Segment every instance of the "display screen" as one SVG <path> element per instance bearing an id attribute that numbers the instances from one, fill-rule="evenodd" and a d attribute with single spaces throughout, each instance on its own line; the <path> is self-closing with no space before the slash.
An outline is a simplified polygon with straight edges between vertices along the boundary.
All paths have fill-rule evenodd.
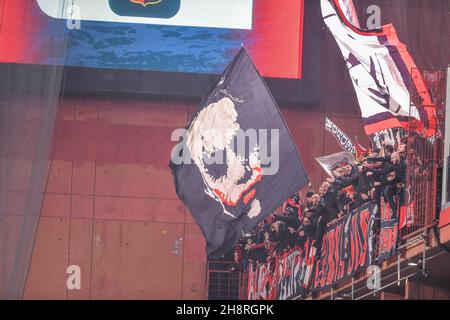
<path id="1" fill-rule="evenodd" d="M 262 76 L 274 78 L 301 79 L 302 73 L 304 0 L 129 0 L 31 0 L 27 1 L 5 0 L 0 12 L 1 17 L 0 42 L 0 62 L 35 64 L 59 64 L 68 66 L 98 68 L 193 73 L 220 74 L 244 44 Z"/>

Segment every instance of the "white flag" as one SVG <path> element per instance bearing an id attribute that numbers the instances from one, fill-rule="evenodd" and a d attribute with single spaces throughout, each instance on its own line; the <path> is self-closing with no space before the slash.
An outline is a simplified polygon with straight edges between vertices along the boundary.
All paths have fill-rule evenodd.
<path id="1" fill-rule="evenodd" d="M 416 128 L 434 128 L 435 118 L 434 109 L 413 106 L 410 113 L 410 98 L 409 87 L 415 88 L 426 106 L 431 104 L 429 95 L 425 87 L 423 80 L 420 76 L 411 77 L 411 72 L 416 66 L 405 45 L 401 43 L 392 24 L 383 26 L 378 30 L 363 30 L 351 24 L 347 18 L 351 18 L 356 24 L 357 20 L 354 10 L 352 0 L 321 0 L 322 15 L 327 26 L 337 42 L 346 62 L 355 90 L 360 107 L 366 133 L 369 135 L 387 128 L 407 127 L 410 115 Z"/>

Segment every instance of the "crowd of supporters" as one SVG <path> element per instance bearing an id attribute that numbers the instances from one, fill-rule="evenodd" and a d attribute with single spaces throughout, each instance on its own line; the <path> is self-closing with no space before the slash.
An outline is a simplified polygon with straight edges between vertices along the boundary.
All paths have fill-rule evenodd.
<path id="1" fill-rule="evenodd" d="M 343 162 L 336 165 L 332 168 L 333 175 L 321 184 L 316 192 L 311 188 L 304 198 L 301 193 L 295 194 L 284 203 L 282 213 L 275 213 L 260 223 L 253 232 L 243 237 L 235 251 L 236 260 L 259 262 L 265 261 L 269 257 L 289 251 L 297 245 L 302 247 L 307 239 L 315 240 L 314 244 L 318 249 L 321 245 L 322 239 L 327 227 L 334 224 L 348 213 L 369 201 L 378 204 L 379 209 L 382 197 L 391 209 L 391 218 L 395 218 L 397 214 L 397 205 L 403 202 L 406 171 L 406 144 L 400 143 L 395 148 L 390 145 L 384 145 L 382 149 L 369 152 L 366 156 L 353 163 Z"/>

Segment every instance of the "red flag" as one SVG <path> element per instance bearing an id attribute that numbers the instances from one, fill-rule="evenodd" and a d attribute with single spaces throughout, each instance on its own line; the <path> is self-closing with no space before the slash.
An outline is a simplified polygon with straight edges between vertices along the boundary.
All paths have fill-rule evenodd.
<path id="1" fill-rule="evenodd" d="M 368 154 L 368 150 L 360 145 L 358 142 L 356 135 L 355 138 L 355 142 L 354 146 L 355 146 L 356 153 L 355 157 L 357 161 L 361 162 L 363 158 L 367 156 Z"/>

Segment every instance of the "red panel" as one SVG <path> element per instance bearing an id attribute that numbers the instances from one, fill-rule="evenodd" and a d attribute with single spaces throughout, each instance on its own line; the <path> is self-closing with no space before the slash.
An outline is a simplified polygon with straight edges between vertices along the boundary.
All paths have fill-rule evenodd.
<path id="1" fill-rule="evenodd" d="M 67 100 L 60 104 L 58 111 L 58 124 L 59 124 L 63 121 L 73 121 L 75 117 L 74 113 L 75 111 L 75 106 L 76 102 L 75 101 L 71 99 L 67 99 Z M 54 133 L 57 133 L 56 129 Z"/>
<path id="2" fill-rule="evenodd" d="M 50 172 L 48 180 L 46 192 L 53 193 L 71 194 L 71 187 L 72 167 L 72 163 L 68 161 L 64 161 L 54 160 L 51 165 Z"/>
<path id="3" fill-rule="evenodd" d="M 184 206 L 181 201 L 177 200 L 155 199 L 136 198 L 116 197 L 109 197 L 97 196 L 95 202 L 95 219 L 103 219 L 135 221 L 173 222 L 178 223 L 184 223 Z"/>
<path id="4" fill-rule="evenodd" d="M 176 142 L 171 142 L 170 139 L 172 133 L 175 128 L 140 126 L 108 125 L 100 125 L 99 129 L 98 144 L 98 161 L 114 163 L 150 163 L 159 168 L 167 168 L 170 157 L 171 151 Z M 155 150 L 154 146 L 159 146 Z"/>
<path id="5" fill-rule="evenodd" d="M 158 169 L 151 165 L 119 164 L 108 164 L 98 163 L 96 170 L 96 194 L 101 195 L 114 196 L 137 197 L 162 198 L 169 199 L 177 199 L 174 187 L 172 175 L 168 167 L 164 169 Z"/>
<path id="6" fill-rule="evenodd" d="M 183 285 L 182 300 L 202 300 L 206 298 L 206 263 L 199 262 L 193 261 L 185 261 L 183 269 Z"/>
<path id="7" fill-rule="evenodd" d="M 439 227 L 442 228 L 450 224 L 450 208 L 446 208 L 448 209 L 445 209 L 440 212 L 439 223 Z"/>
<path id="8" fill-rule="evenodd" d="M 184 128 L 187 122 L 187 109 L 192 103 L 181 102 L 155 101 L 151 103 L 144 100 L 128 100 L 115 98 L 104 102 L 100 105 L 99 114 L 99 122 L 102 124 L 140 126 L 165 127 L 171 127 Z"/>
<path id="9" fill-rule="evenodd" d="M 324 123 L 324 119 L 322 116 L 310 115 L 301 115 L 300 122 L 300 138 L 295 140 L 300 141 L 296 144 L 301 154 L 309 177 L 311 182 L 317 191 L 318 186 L 322 181 L 323 171 L 315 159 L 317 157 L 323 155 Z"/>
<path id="10" fill-rule="evenodd" d="M 94 215 L 94 196 L 78 195 L 73 194 L 72 196 L 71 205 L 71 217 L 74 218 L 81 218 L 92 219 Z"/>
<path id="11" fill-rule="evenodd" d="M 92 242 L 92 232 L 93 224 L 92 220 L 72 219 L 70 226 L 70 253 L 69 264 L 79 266 L 81 271 L 81 289 L 68 290 L 68 299 L 89 299 L 90 297 L 91 260 Z"/>
<path id="12" fill-rule="evenodd" d="M 41 213 L 41 216 L 54 217 L 70 217 L 70 210 L 71 198 L 70 194 L 54 194 L 46 193 L 44 196 L 44 200 Z"/>
<path id="13" fill-rule="evenodd" d="M 88 121 L 91 123 L 97 123 L 98 119 L 98 102 L 97 100 L 87 99 L 80 99 L 76 101 L 75 108 L 75 112 L 74 117 L 76 121 Z"/>
<path id="14" fill-rule="evenodd" d="M 297 145 L 298 146 L 301 141 L 302 137 L 301 138 L 300 123 L 300 114 L 297 110 L 290 108 L 285 108 L 282 110 L 282 114 L 285 120 L 291 134 L 294 140 L 294 141 Z"/>
<path id="15" fill-rule="evenodd" d="M 41 217 L 38 230 L 32 257 L 30 269 L 24 294 L 24 299 L 65 299 L 67 295 L 67 289 L 66 284 L 67 276 L 66 272 L 68 265 L 69 226 L 69 220 L 61 218 Z"/>
<path id="16" fill-rule="evenodd" d="M 36 45 L 34 42 L 28 39 L 33 36 L 37 30 L 42 30 L 46 21 L 42 19 L 43 15 L 34 15 L 31 13 L 36 12 L 37 1 L 33 1 L 25 5 L 20 1 L 4 0 L 3 12 L 3 17 L 6 17 L 1 21 L 0 46 L 0 60 L 6 62 L 24 63 L 34 61 L 33 57 L 30 57 L 30 53 L 35 51 L 31 49 Z M 29 7 L 33 5 L 33 9 Z"/>
<path id="17" fill-rule="evenodd" d="M 14 32 L 23 33 L 33 33 L 37 30 L 41 30 L 43 28 L 46 21 L 41 20 L 33 13 L 37 12 L 41 12 L 35 10 L 37 2 L 38 1 L 34 1 L 29 4 L 34 8 L 27 6 L 20 2 L 12 0 L 5 0 L 4 11 L 3 13 L 5 17 L 8 17 L 8 19 L 4 19 L 2 23 L 2 31 Z M 35 23 L 35 29 L 32 27 L 34 22 Z"/>
<path id="18" fill-rule="evenodd" d="M 90 195 L 94 194 L 95 172 L 95 162 L 79 161 L 74 161 L 73 164 L 72 192 L 75 194 Z"/>
<path id="19" fill-rule="evenodd" d="M 198 225 L 192 224 L 187 224 L 185 228 L 186 228 L 185 232 L 184 253 L 184 257 L 185 261 L 196 262 L 206 262 L 207 258 L 205 248 L 206 243 L 200 228 Z"/>
<path id="20" fill-rule="evenodd" d="M 63 121 L 59 123 L 58 128 L 55 153 L 55 159 L 67 161 L 69 160 L 86 161 L 95 161 L 97 157 L 97 143 L 98 131 L 97 122 L 93 121 Z"/>
<path id="21" fill-rule="evenodd" d="M 273 77 L 296 78 L 301 78 L 302 47 L 303 37 L 303 23 L 304 9 L 303 11 L 304 0 L 286 0 L 284 1 L 254 1 L 253 26 L 253 32 L 250 40 L 246 44 L 255 63 L 262 75 Z"/>
<path id="22" fill-rule="evenodd" d="M 3 11 L 5 0 L 0 0 L 0 30 L 1 32 L 1 28 L 3 16 Z"/>
<path id="23" fill-rule="evenodd" d="M 182 257 L 182 247 L 183 227 L 179 224 L 172 224 L 137 222 L 107 221 L 97 221 L 95 225 L 92 280 L 92 298 L 97 299 L 181 299 Z M 178 240 L 178 249 L 175 248 Z"/>
<path id="24" fill-rule="evenodd" d="M 206 265 L 205 242 L 200 229 L 197 225 L 186 225 L 185 228 L 184 251 L 183 278 L 183 282 L 182 299 L 190 299 L 194 300 L 205 299 L 206 295 L 205 287 L 206 285 Z"/>

